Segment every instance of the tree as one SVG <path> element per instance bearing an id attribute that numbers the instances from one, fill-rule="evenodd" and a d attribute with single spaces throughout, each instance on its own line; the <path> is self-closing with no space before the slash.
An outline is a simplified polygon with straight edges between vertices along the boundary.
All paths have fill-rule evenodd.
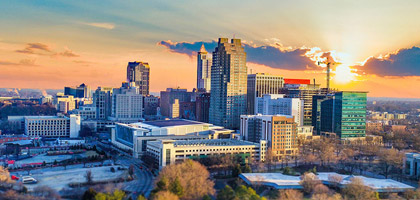
<path id="1" fill-rule="evenodd" d="M 271 168 L 273 164 L 274 161 L 275 163 L 275 155 L 272 149 L 270 148 L 268 148 L 266 152 L 265 163 L 267 167 L 268 171 L 271 171 Z"/>
<path id="2" fill-rule="evenodd" d="M 160 191 L 164 191 L 168 189 L 168 179 L 164 176 L 162 176 L 158 182 L 156 184 L 156 188 L 157 192 Z"/>
<path id="3" fill-rule="evenodd" d="M 8 183 L 12 182 L 10 174 L 8 170 L 2 166 L 0 166 L 0 183 Z"/>
<path id="4" fill-rule="evenodd" d="M 85 176 L 86 180 L 87 183 L 90 184 L 93 182 L 93 175 L 91 171 L 92 170 L 87 170 L 84 176 Z"/>
<path id="5" fill-rule="evenodd" d="M 169 185 L 177 179 L 175 178 L 179 178 L 180 185 L 185 188 L 183 198 L 186 199 L 198 199 L 202 198 L 205 194 L 214 194 L 214 182 L 210 179 L 210 175 L 206 168 L 198 162 L 190 160 L 183 161 L 184 162 L 167 166 L 161 171 L 156 181 L 159 182 L 165 177 L 168 181 Z"/>
<path id="6" fill-rule="evenodd" d="M 311 200 L 341 200 L 343 199 L 341 195 L 339 194 L 335 194 L 329 195 L 331 194 L 322 193 L 324 194 L 316 194 L 312 195 Z"/>
<path id="7" fill-rule="evenodd" d="M 218 192 L 217 197 L 216 199 L 219 200 L 233 200 L 235 197 L 235 192 L 230 186 L 226 185 L 223 189 Z"/>
<path id="8" fill-rule="evenodd" d="M 212 198 L 208 195 L 204 195 L 206 196 L 203 196 L 202 200 L 212 200 Z"/>
<path id="9" fill-rule="evenodd" d="M 125 192 L 121 190 L 117 190 L 119 189 L 113 191 L 115 192 L 112 193 L 99 193 L 95 196 L 95 200 L 123 200 L 126 196 Z"/>
<path id="10" fill-rule="evenodd" d="M 312 193 L 313 195 L 318 194 L 329 194 L 330 192 L 329 188 L 323 184 L 321 183 L 316 185 L 315 186 Z"/>
<path id="11" fill-rule="evenodd" d="M 46 199 L 57 200 L 61 199 L 60 195 L 53 189 L 47 186 L 38 186 L 34 188 L 33 193 L 34 196 L 46 198 Z"/>
<path id="12" fill-rule="evenodd" d="M 154 195 L 153 194 L 152 200 L 179 200 L 179 197 L 176 195 L 168 191 L 161 191 L 159 192 Z"/>
<path id="13" fill-rule="evenodd" d="M 147 200 L 143 195 L 139 195 L 137 198 L 137 200 Z"/>
<path id="14" fill-rule="evenodd" d="M 261 197 L 256 193 L 257 192 L 250 187 L 247 187 L 243 185 L 241 185 L 237 187 L 235 191 L 235 199 L 246 199 L 259 200 L 266 199 Z"/>
<path id="15" fill-rule="evenodd" d="M 85 191 L 82 197 L 82 200 L 95 200 L 95 196 L 97 195 L 97 191 L 92 188 L 89 188 L 89 189 Z"/>
<path id="16" fill-rule="evenodd" d="M 375 192 L 374 192 L 364 185 L 363 180 L 359 178 L 352 178 L 350 183 L 345 186 L 342 191 L 343 196 L 347 199 L 363 199 L 365 200 L 376 199 L 375 194 Z"/>
<path id="17" fill-rule="evenodd" d="M 328 181 L 330 182 L 331 186 L 332 186 L 337 189 L 339 188 L 339 186 L 341 183 L 343 179 L 343 177 L 339 175 L 328 175 Z"/>
<path id="18" fill-rule="evenodd" d="M 315 174 L 311 173 L 305 173 L 305 174 L 301 176 L 301 181 L 299 182 L 302 187 L 303 187 L 303 191 L 307 194 L 312 194 L 315 188 L 318 184 L 322 184 L 322 183 Z"/>
<path id="19" fill-rule="evenodd" d="M 279 190 L 278 200 L 302 200 L 303 198 L 303 194 L 297 190 L 294 190 L 289 189 L 285 190 Z"/>
<path id="20" fill-rule="evenodd" d="M 241 168 L 239 164 L 235 165 L 235 166 L 232 171 L 232 176 L 236 178 L 237 177 L 238 177 L 242 172 Z"/>
<path id="21" fill-rule="evenodd" d="M 388 179 L 389 172 L 394 168 L 400 169 L 402 168 L 403 160 L 403 154 L 394 149 L 382 149 L 379 153 L 379 160 L 381 164 L 383 173 L 384 173 L 386 179 L 387 177 Z"/>
<path id="22" fill-rule="evenodd" d="M 184 194 L 184 190 L 180 182 L 178 177 L 176 177 L 176 178 L 169 186 L 169 191 L 181 198 L 183 195 Z"/>
<path id="23" fill-rule="evenodd" d="M 247 164 L 244 166 L 243 173 L 252 173 L 252 171 L 251 167 Z"/>

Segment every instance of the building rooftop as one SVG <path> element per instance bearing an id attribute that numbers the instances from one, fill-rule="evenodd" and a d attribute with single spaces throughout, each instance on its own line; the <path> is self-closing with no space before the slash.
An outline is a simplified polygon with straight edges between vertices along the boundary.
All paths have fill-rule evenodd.
<path id="1" fill-rule="evenodd" d="M 368 187 L 378 192 L 402 192 L 411 189 L 416 189 L 413 187 L 405 184 L 391 179 L 382 179 L 370 178 L 362 176 L 344 175 L 332 172 L 326 172 L 322 173 L 318 173 L 317 177 L 325 184 L 328 185 L 330 184 L 328 177 L 333 175 L 336 176 L 341 176 L 343 179 L 338 186 L 343 187 L 351 182 L 351 179 L 356 177 L 362 179 L 364 184 Z M 244 173 L 240 175 L 243 180 L 249 184 L 254 184 L 259 183 L 279 189 L 300 189 L 303 187 L 299 184 L 300 180 L 300 176 L 295 176 L 285 175 L 281 173 Z"/>
<path id="2" fill-rule="evenodd" d="M 172 120 L 166 120 L 150 121 L 142 122 L 142 124 L 145 124 L 158 127 L 163 127 L 180 126 L 191 125 L 208 124 L 206 123 L 195 121 L 179 119 L 174 119 Z"/>
<path id="3" fill-rule="evenodd" d="M 230 139 L 210 139 L 206 140 L 159 140 L 155 142 L 160 143 L 169 143 L 167 142 L 173 143 L 175 147 L 179 147 L 198 146 L 242 146 L 255 145 L 258 143 L 255 143 L 247 141 Z"/>

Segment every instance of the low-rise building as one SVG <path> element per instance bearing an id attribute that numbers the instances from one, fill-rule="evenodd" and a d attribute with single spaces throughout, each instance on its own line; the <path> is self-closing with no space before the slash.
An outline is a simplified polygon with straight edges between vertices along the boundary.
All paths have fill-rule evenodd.
<path id="1" fill-rule="evenodd" d="M 405 174 L 415 178 L 419 178 L 420 176 L 420 153 L 406 153 L 405 156 L 404 168 L 404 172 Z"/>
<path id="2" fill-rule="evenodd" d="M 25 135 L 26 135 L 32 138 L 39 137 L 63 137 L 78 138 L 81 124 L 80 116 L 76 115 L 70 115 L 70 117 L 62 116 L 16 116 L 12 118 L 13 123 L 18 123 L 23 124 L 24 128 L 23 128 Z"/>
<path id="3" fill-rule="evenodd" d="M 133 152 L 133 156 L 137 158 L 142 156 L 146 151 L 148 142 L 162 139 L 179 140 L 215 139 L 224 138 L 231 138 L 232 130 L 224 129 L 221 127 L 206 123 L 181 119 L 174 119 L 170 120 L 148 121 L 129 124 L 116 123 L 111 132 L 112 145 L 122 149 L 128 150 Z"/>
<path id="4" fill-rule="evenodd" d="M 207 140 L 160 140 L 149 142 L 147 149 L 147 154 L 152 158 L 155 163 L 155 166 L 159 166 L 159 170 L 168 165 L 177 163 L 187 159 L 203 158 L 214 155 L 234 155 L 242 157 L 243 160 L 248 160 L 251 156 L 253 160 L 264 161 L 264 158 L 267 146 L 265 141 L 260 141 L 260 143 L 255 143 L 247 141 L 228 139 L 211 139 Z"/>

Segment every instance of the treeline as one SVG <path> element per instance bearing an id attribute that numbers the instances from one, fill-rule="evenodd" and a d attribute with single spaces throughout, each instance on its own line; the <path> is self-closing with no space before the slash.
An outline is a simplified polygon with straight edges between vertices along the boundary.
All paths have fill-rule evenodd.
<path id="1" fill-rule="evenodd" d="M 367 107 L 368 110 L 377 111 L 377 112 L 404 113 L 408 113 L 414 111 L 419 108 L 420 108 L 420 102 L 415 102 L 417 101 L 412 102 L 396 101 L 376 101 L 375 105 L 371 102 L 368 102 Z"/>
<path id="2" fill-rule="evenodd" d="M 49 104 L 45 104 L 41 105 L 37 104 L 26 104 L 22 103 L 8 104 L 0 103 L 0 119 L 4 120 L 8 118 L 8 116 L 13 116 L 34 115 L 54 115 L 58 114 L 56 109 L 53 105 Z"/>

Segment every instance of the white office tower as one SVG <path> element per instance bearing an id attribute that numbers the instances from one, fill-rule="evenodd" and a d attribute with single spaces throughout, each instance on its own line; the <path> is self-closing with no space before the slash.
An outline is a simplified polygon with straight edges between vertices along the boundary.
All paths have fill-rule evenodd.
<path id="1" fill-rule="evenodd" d="M 200 50 L 197 55 L 197 89 L 200 91 L 210 92 L 211 86 L 211 71 L 212 59 L 211 55 L 207 52 L 203 43 Z"/>
<path id="2" fill-rule="evenodd" d="M 124 122 L 128 123 L 141 121 L 143 118 L 143 96 L 139 92 L 139 88 L 132 82 L 129 86 L 128 83 L 123 83 L 122 87 L 113 90 L 112 99 L 112 119 L 119 122 Z"/>
<path id="3" fill-rule="evenodd" d="M 298 126 L 303 126 L 304 108 L 304 101 L 297 98 L 285 98 L 283 94 L 266 94 L 261 97 L 256 97 L 255 113 L 265 115 L 293 115 Z"/>
<path id="4" fill-rule="evenodd" d="M 265 94 L 280 94 L 282 87 L 283 89 L 284 82 L 284 78 L 281 76 L 262 73 L 258 73 L 254 74 L 248 74 L 247 85 L 247 108 L 248 114 L 256 114 L 255 111 L 255 100 L 257 97 L 261 97 Z"/>

